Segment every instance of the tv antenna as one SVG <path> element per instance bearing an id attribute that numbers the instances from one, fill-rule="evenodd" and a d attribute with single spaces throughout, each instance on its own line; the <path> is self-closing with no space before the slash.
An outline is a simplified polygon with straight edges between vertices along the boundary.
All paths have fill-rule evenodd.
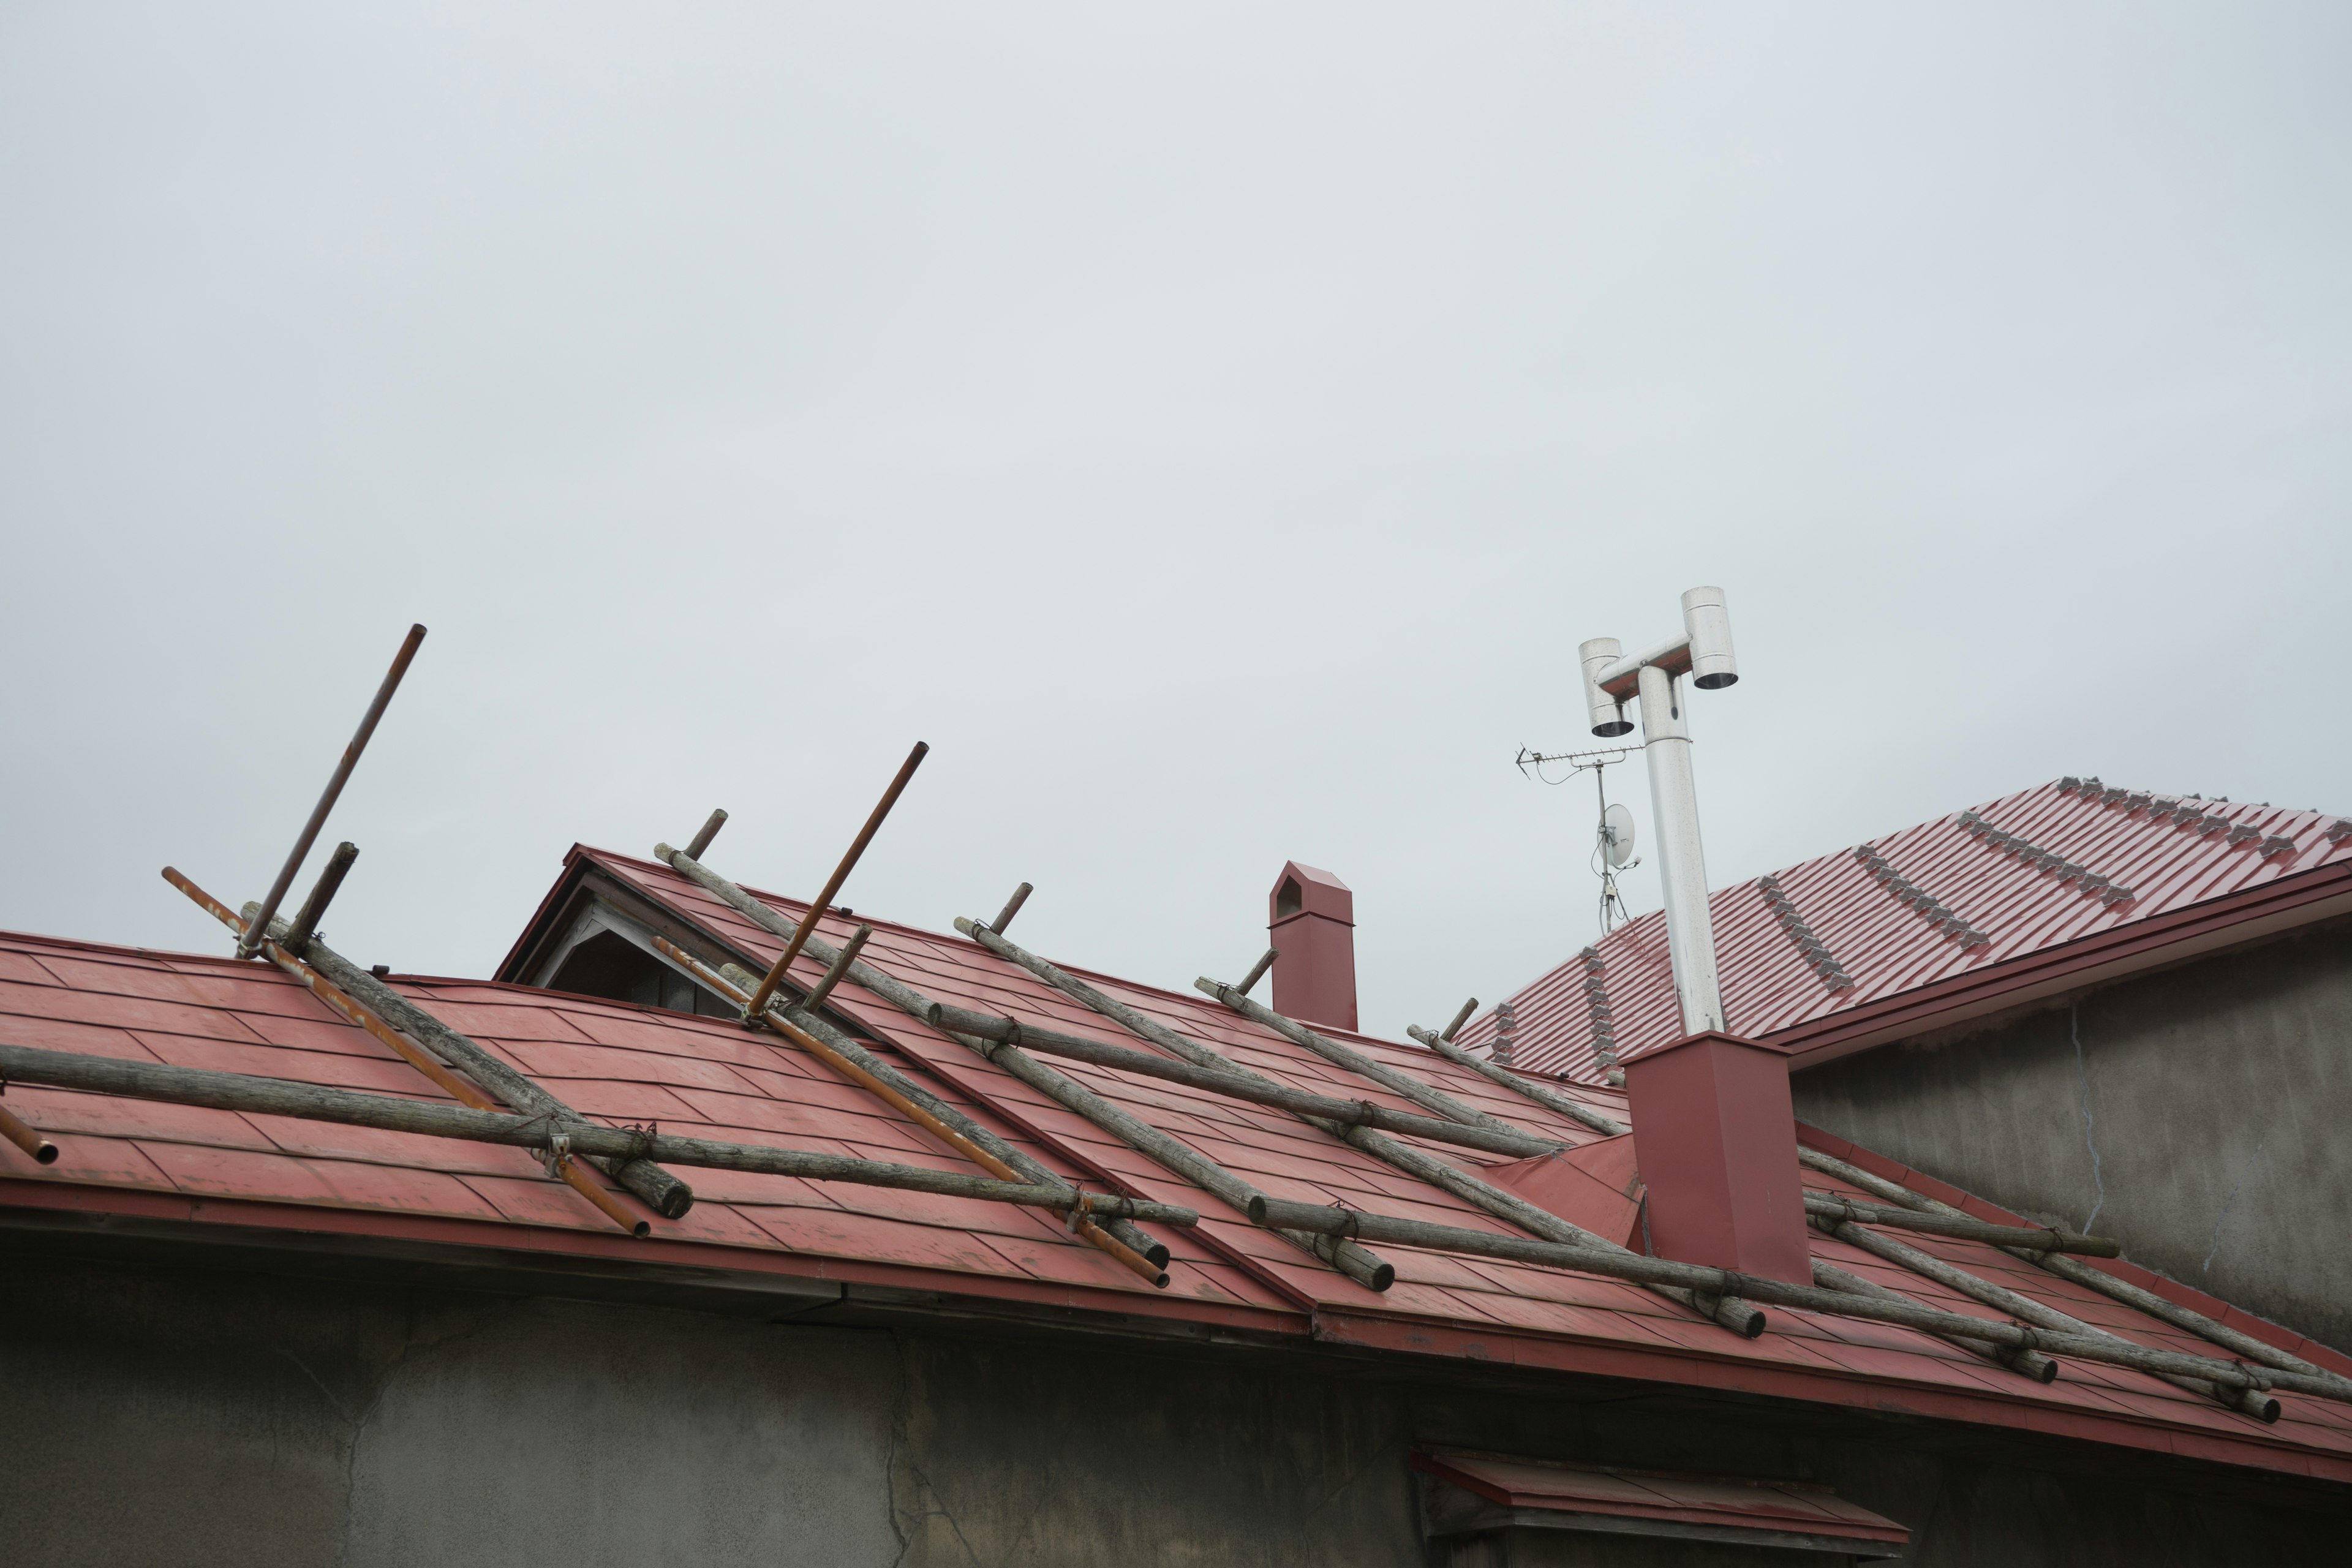
<path id="1" fill-rule="evenodd" d="M 1595 779 L 1597 812 L 1594 844 L 1590 863 L 1600 882 L 1598 914 L 1600 931 L 1603 937 L 1631 919 L 1617 885 L 1616 873 L 1633 868 L 1642 862 L 1633 855 L 1635 832 L 1633 816 L 1624 805 L 1608 801 L 1603 769 L 1627 760 L 1639 747 L 1618 747 L 1575 753 L 1541 754 L 1522 747 L 1516 761 L 1523 774 L 1554 786 L 1570 782 L 1578 773 L 1591 772 Z M 1544 773 L 1545 763 L 1568 763 L 1570 772 L 1556 779 Z"/>

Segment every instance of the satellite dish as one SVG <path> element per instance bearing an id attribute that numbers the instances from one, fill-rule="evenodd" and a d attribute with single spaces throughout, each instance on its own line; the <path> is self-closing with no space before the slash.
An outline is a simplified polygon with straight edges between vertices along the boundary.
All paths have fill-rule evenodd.
<path id="1" fill-rule="evenodd" d="M 1625 805 L 1613 804 L 1606 807 L 1601 827 L 1601 835 L 1607 862 L 1614 868 L 1623 868 L 1633 857 L 1635 833 L 1633 816 Z"/>

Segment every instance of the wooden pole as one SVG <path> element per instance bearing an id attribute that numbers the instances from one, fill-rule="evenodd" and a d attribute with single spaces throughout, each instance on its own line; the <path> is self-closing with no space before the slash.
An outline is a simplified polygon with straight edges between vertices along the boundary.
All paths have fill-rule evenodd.
<path id="1" fill-rule="evenodd" d="M 759 1021 L 898 1111 L 1000 1180 L 1015 1181 L 1021 1173 L 1015 1165 L 953 1126 L 790 1017 L 786 1010 L 772 1002 Z M 1157 1258 L 1150 1257 L 1082 1215 L 1073 1227 L 1079 1236 L 1160 1289 L 1169 1283 L 1164 1247 Z M 658 935 L 655 941 L 662 952 L 685 965 L 697 979 L 740 1005 L 747 1001 L 757 977 L 731 963 L 715 971 Z M 827 973 L 846 970 L 848 963 L 837 956 Z M 803 1012 L 803 1021 L 814 1021 L 814 1007 Z M 871 927 L 860 927 L 860 934 L 870 934 Z"/>
<path id="2" fill-rule="evenodd" d="M 453 1064 L 495 1098 L 518 1111 L 553 1118 L 565 1124 L 585 1124 L 576 1113 L 549 1091 L 473 1040 L 447 1026 L 373 974 L 314 938 L 303 960 L 341 992 L 444 1062 Z M 689 1210 L 694 1198 L 689 1185 L 648 1160 L 630 1160 L 616 1165 L 597 1162 L 614 1180 L 665 1218 L 677 1219 Z"/>
<path id="3" fill-rule="evenodd" d="M 451 1072 L 441 1061 L 392 1027 L 389 1023 L 290 953 L 282 942 L 265 936 L 259 953 L 348 1021 L 362 1028 L 415 1068 L 440 1089 L 470 1109 L 491 1110 L 495 1102 L 473 1084 Z M 642 1239 L 651 1230 L 648 1222 L 620 1206 L 569 1159 L 558 1162 L 551 1172 L 624 1230 Z M 165 879 L 233 930 L 240 929 L 244 921 L 168 866 L 163 872 Z"/>
<path id="4" fill-rule="evenodd" d="M 936 1026 L 1018 1047 L 1034 1053 L 1060 1057 L 1178 1083 L 1240 1100 L 1350 1126 L 1364 1126 L 1522 1159 L 1562 1151 L 1561 1143 L 1514 1133 L 1494 1133 L 1450 1121 L 1390 1110 L 1364 1100 L 1350 1100 L 1296 1089 L 1229 1065 L 1216 1068 L 1197 1067 L 1146 1052 L 935 1002 L 924 1019 Z"/>
<path id="5" fill-rule="evenodd" d="M 1700 1292 L 1748 1298 L 1797 1310 L 1888 1322 L 1945 1337 L 1967 1338 L 2064 1357 L 2125 1366 L 2159 1376 L 2188 1377 L 2254 1392 L 2274 1387 L 2352 1403 L 2352 1389 L 2344 1379 L 2259 1370 L 2238 1363 L 2151 1349 L 2105 1334 L 2053 1331 L 1949 1312 L 1897 1300 L 1832 1290 L 1639 1255 L 1510 1237 L 1344 1209 L 1269 1200 L 1263 1213 L 1264 1223 L 1441 1252 L 1495 1258 L 1645 1283 L 1671 1284 Z"/>
<path id="6" fill-rule="evenodd" d="M 2197 1334 L 2246 1359 L 2280 1371 L 2323 1378 L 2337 1376 L 2302 1358 L 2072 1258 L 2020 1249 L 2013 1254 L 2072 1282 L 2101 1293 L 2179 1329 Z M 1887 1201 L 1925 1213 L 1958 1216 L 1961 1211 L 1819 1151 L 1800 1147 L 1803 1164 L 1846 1181 Z M 2351 1392 L 2352 1380 L 2339 1380 Z"/>
<path id="7" fill-rule="evenodd" d="M 2046 1304 L 1972 1274 L 1964 1269 L 1851 1222 L 1814 1218 L 1812 1223 L 1828 1235 L 2043 1330 L 2131 1343 Z M 2236 1384 L 2221 1384 L 2204 1377 L 2143 1367 L 2197 1394 L 2210 1397 L 2267 1424 L 2278 1420 L 2280 1405 L 2260 1387 Z"/>
<path id="8" fill-rule="evenodd" d="M 58 1149 L 55 1143 L 43 1137 L 34 1129 L 5 1109 L 0 1109 L 0 1134 L 40 1165 L 54 1164 L 58 1158 Z"/>
<path id="9" fill-rule="evenodd" d="M 555 1132 L 570 1138 L 574 1153 L 931 1193 L 1183 1226 L 1198 1223 L 1198 1210 L 1057 1185 L 1050 1187 L 837 1155 L 692 1138 L 501 1112 L 315 1086 L 289 1080 L 0 1045 L 0 1071 L 20 1082 L 113 1096 L 374 1128 L 400 1132 L 543 1151 Z"/>
<path id="10" fill-rule="evenodd" d="M 256 915 L 239 938 L 238 957 L 248 957 L 257 952 L 260 941 L 268 931 L 268 924 L 303 862 L 425 636 L 425 626 L 413 625 L 294 846 Z"/>
<path id="11" fill-rule="evenodd" d="M 873 927 L 862 923 L 856 930 L 817 983 L 798 1005 L 804 1010 L 813 1014 L 823 1005 L 825 999 L 853 964 L 873 933 Z"/>
<path id="12" fill-rule="evenodd" d="M 688 855 L 698 858 L 707 849 L 730 816 L 724 808 L 714 809 L 690 841 L 686 851 Z"/>
<path id="13" fill-rule="evenodd" d="M 2048 1228 L 1999 1226 L 1963 1215 L 1943 1215 L 1857 1203 L 1835 1194 L 1807 1191 L 1805 1203 L 1809 1217 L 1832 1221 L 1842 1220 L 1989 1243 L 2000 1247 L 2042 1252 L 2065 1251 L 2105 1258 L 2120 1257 L 2121 1245 L 2113 1239 Z"/>
<path id="14" fill-rule="evenodd" d="M 2035 1350 L 1997 1346 L 1980 1340 L 1943 1335 L 1948 1341 L 1969 1353 L 2046 1384 L 2054 1381 L 2058 1371 L 2057 1362 Z M 1817 1258 L 1811 1263 L 1815 1283 L 1825 1289 L 1919 1305 L 1912 1298 L 1850 1273 Z"/>
<path id="15" fill-rule="evenodd" d="M 1024 880 L 1016 888 L 992 923 L 992 928 L 1001 933 L 1007 929 L 1034 890 L 1033 884 Z"/>
<path id="16" fill-rule="evenodd" d="M 1408 1033 L 1429 1047 L 1436 1054 L 1583 1126 L 1613 1137 L 1630 1131 L 1629 1126 L 1518 1074 L 1475 1056 L 1449 1040 L 1416 1026 L 1408 1027 Z"/>
<path id="17" fill-rule="evenodd" d="M 339 844 L 299 910 L 282 946 L 298 958 L 306 950 L 325 911 L 359 855 L 357 847 L 348 840 Z"/>
<path id="18" fill-rule="evenodd" d="M 801 1026 L 822 1038 L 836 1051 L 1013 1165 L 1033 1183 L 1049 1184 L 1062 1179 L 1031 1156 L 982 1128 L 957 1108 L 921 1089 L 887 1062 L 836 1029 L 820 1016 L 803 1012 L 797 1020 Z M 654 846 L 655 858 L 771 933 L 789 941 L 796 930 L 794 923 L 724 878 L 663 843 Z M 847 980 L 916 1015 L 929 1001 L 872 965 L 853 959 L 846 971 Z M 1170 1258 L 1165 1245 L 1122 1220 L 1107 1227 L 1129 1247 L 1163 1268 Z M 829 963 L 838 955 L 820 941 L 813 949 Z"/>
<path id="19" fill-rule="evenodd" d="M 1467 1022 L 1477 1006 L 1477 1000 L 1474 995 L 1464 1003 L 1454 1017 L 1441 1033 L 1439 1037 L 1444 1041 L 1451 1042 L 1464 1024 Z"/>
<path id="20" fill-rule="evenodd" d="M 1270 946 L 1243 977 L 1236 989 L 1245 996 L 1270 969 L 1279 956 L 1278 949 Z"/>
<path id="21" fill-rule="evenodd" d="M 1301 1119 L 1410 1174 L 1438 1186 L 1496 1216 L 1554 1241 L 1609 1248 L 1615 1244 L 1577 1226 L 1518 1196 L 1366 1126 L 1346 1126 L 1309 1115 Z M 959 931 L 1147 1041 L 1200 1067 L 1242 1074 L 1272 1083 L 1213 1050 L 1118 1002 L 1036 954 L 959 919 Z M 1704 1299 L 1670 1286 L 1658 1292 L 1747 1338 L 1757 1337 L 1765 1328 L 1765 1315 L 1745 1302 Z M 1530 1138 L 1540 1151 L 1560 1146 Z"/>
<path id="22" fill-rule="evenodd" d="M 913 775 L 928 752 L 928 743 L 918 742 L 794 932 L 786 948 L 752 994 L 743 1015 L 748 1021 L 762 1015 L 788 970 Z"/>
<path id="23" fill-rule="evenodd" d="M 1380 1083 L 1440 1116 L 1492 1131 L 1533 1135 L 1496 1117 L 1467 1105 L 1402 1071 L 1387 1067 L 1362 1053 L 1251 1000 L 1238 989 L 1202 976 L 1195 982 L 1196 988 L 1241 1014 L 1341 1067 Z"/>

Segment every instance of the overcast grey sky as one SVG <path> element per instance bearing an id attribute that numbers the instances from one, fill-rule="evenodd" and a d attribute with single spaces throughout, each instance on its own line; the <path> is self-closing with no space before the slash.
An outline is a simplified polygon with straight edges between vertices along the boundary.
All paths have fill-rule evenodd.
<path id="1" fill-rule="evenodd" d="M 2352 811 L 2342 685 L 2352 467 L 2352 9 L 2340 5 L 1491 5 L 0 6 L 0 711 L 1 925 L 84 938 L 218 952 L 224 935 L 156 878 L 169 860 L 234 902 L 262 891 L 408 623 L 432 636 L 329 832 L 363 847 L 329 931 L 352 956 L 425 972 L 487 973 L 579 839 L 639 854 L 730 807 L 711 863 L 751 883 L 811 894 L 914 739 L 935 752 L 845 896 L 857 908 L 941 929 L 1035 881 L 1019 934 L 1055 955 L 1168 985 L 1240 972 L 1263 944 L 1265 889 L 1287 856 L 1333 868 L 1356 889 L 1365 1024 L 1390 1033 L 1516 987 L 1591 936 L 1589 791 L 1523 781 L 1513 751 L 1582 744 L 1575 644 L 1669 636 L 1684 587 L 1725 586 L 1747 679 L 1693 704 L 1709 869 L 1717 886 L 2063 773 Z M 1612 775 L 1648 830 L 1639 764 Z"/>

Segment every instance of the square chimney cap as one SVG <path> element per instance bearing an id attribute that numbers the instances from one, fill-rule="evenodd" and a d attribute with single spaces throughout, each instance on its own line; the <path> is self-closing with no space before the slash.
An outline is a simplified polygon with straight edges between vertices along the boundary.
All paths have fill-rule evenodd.
<path id="1" fill-rule="evenodd" d="M 1286 862 L 1269 894 L 1270 926 L 1302 914 L 1315 914 L 1352 926 L 1352 892 L 1343 881 L 1328 871 L 1294 860 Z"/>

